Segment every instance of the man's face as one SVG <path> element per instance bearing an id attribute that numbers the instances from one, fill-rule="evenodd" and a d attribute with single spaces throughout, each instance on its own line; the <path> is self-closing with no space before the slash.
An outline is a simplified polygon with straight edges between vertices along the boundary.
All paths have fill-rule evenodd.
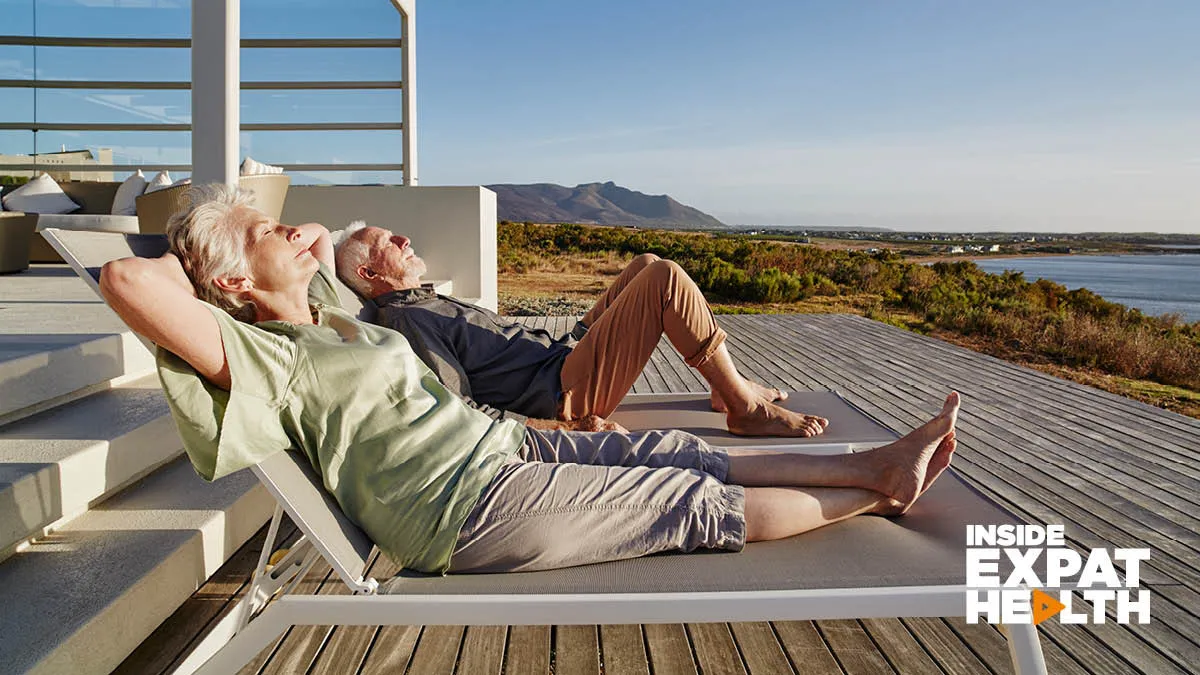
<path id="1" fill-rule="evenodd" d="M 385 229 L 377 227 L 368 227 L 355 234 L 370 247 L 370 266 L 374 272 L 387 280 L 405 287 L 419 287 L 421 277 L 426 271 L 426 264 L 415 252 L 409 239 L 401 235 L 395 235 Z"/>

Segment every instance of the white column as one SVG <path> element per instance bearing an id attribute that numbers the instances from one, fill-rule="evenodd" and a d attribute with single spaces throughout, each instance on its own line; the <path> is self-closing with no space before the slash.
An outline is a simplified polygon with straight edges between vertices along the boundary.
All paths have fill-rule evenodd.
<path id="1" fill-rule="evenodd" d="M 416 0 L 391 0 L 401 15 L 402 22 L 401 31 L 402 104 L 403 120 L 403 155 L 402 160 L 404 167 L 403 184 L 409 186 L 418 185 L 418 172 L 416 138 L 416 119 L 415 12 Z"/>
<path id="2" fill-rule="evenodd" d="M 192 119 L 192 161 L 194 182 L 223 182 L 229 185 L 237 185 L 239 157 L 240 41 L 240 0 L 192 0 L 192 84 L 191 97 Z"/>

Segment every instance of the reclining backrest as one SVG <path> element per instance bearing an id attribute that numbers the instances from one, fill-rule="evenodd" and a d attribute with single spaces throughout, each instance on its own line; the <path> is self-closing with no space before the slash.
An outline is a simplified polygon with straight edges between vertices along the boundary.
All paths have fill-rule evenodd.
<path id="1" fill-rule="evenodd" d="M 273 455 L 252 469 L 296 524 L 331 564 L 348 586 L 356 590 L 365 590 L 362 577 L 373 544 L 363 531 L 344 514 L 336 502 L 323 487 L 322 480 L 309 464 L 303 453 L 290 451 Z M 165 235 L 140 235 L 49 229 L 42 232 L 45 237 L 81 277 L 99 294 L 100 268 L 108 261 L 132 256 L 158 257 L 168 249 Z"/>

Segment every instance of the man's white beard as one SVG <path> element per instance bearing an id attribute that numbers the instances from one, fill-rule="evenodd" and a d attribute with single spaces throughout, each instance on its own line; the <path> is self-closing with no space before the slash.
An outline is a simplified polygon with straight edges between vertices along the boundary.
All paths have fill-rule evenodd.
<path id="1" fill-rule="evenodd" d="M 419 258 L 414 256 L 404 261 L 403 268 L 403 273 L 405 278 L 417 281 L 428 271 L 425 262 Z"/>

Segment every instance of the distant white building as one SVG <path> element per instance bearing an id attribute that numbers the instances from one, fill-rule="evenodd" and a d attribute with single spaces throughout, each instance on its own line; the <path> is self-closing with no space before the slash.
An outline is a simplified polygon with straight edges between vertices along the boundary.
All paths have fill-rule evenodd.
<path id="1" fill-rule="evenodd" d="M 45 167 L 39 170 L 44 171 L 57 181 L 100 181 L 109 182 L 113 181 L 113 171 L 92 171 L 54 170 L 55 165 L 112 165 L 112 150 L 108 148 L 101 148 L 95 153 L 87 149 L 28 155 L 0 155 L 0 175 L 32 178 L 38 171 L 5 170 L 4 166 L 35 163 Z"/>
<path id="2" fill-rule="evenodd" d="M 1002 247 L 998 244 L 993 244 L 987 249 L 989 253 L 990 252 L 994 253 L 996 252 L 1000 252 L 1001 248 Z"/>
<path id="3" fill-rule="evenodd" d="M 951 254 L 960 254 L 965 252 L 963 246 L 951 246 L 948 251 Z"/>

